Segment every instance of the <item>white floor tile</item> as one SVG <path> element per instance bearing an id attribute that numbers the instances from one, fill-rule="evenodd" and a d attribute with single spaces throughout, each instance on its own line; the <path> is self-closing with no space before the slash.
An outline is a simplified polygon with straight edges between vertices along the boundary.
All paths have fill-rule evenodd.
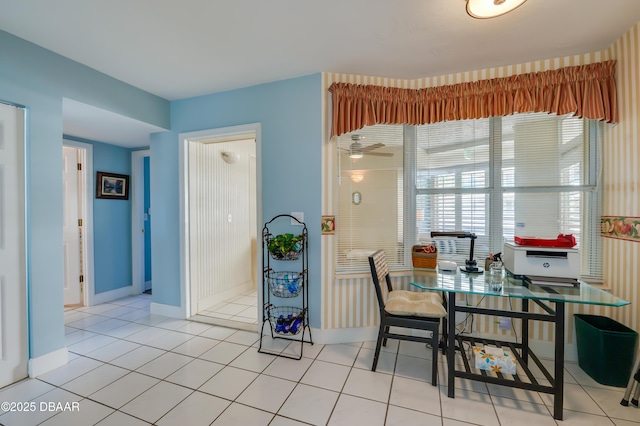
<path id="1" fill-rule="evenodd" d="M 326 345 L 318 355 L 316 359 L 328 362 L 349 366 L 353 366 L 359 352 L 359 348 L 345 344 L 338 344 L 334 345 Z"/>
<path id="2" fill-rule="evenodd" d="M 118 409 L 160 382 L 157 379 L 134 372 L 132 372 L 92 394 L 89 398 L 113 408 Z"/>
<path id="3" fill-rule="evenodd" d="M 294 389 L 278 413 L 282 415 L 299 421 L 316 425 L 325 425 L 331 414 L 339 397 L 339 393 L 302 384 L 298 384 Z"/>
<path id="4" fill-rule="evenodd" d="M 189 395 L 193 391 L 186 388 L 166 382 L 161 382 L 143 393 L 122 407 L 120 410 L 126 413 L 142 419 L 149 422 L 154 423 L 172 409 Z"/>
<path id="5" fill-rule="evenodd" d="M 444 356 L 439 353 L 439 387 L 431 386 L 431 351 L 422 343 L 391 340 L 382 348 L 376 373 L 371 371 L 375 341 L 325 345 L 304 343 L 299 340 L 274 339 L 266 334 L 261 341 L 258 332 L 236 330 L 255 323 L 257 292 L 253 291 L 211 309 L 223 309 L 228 313 L 210 312 L 237 321 L 208 324 L 150 314 L 151 295 L 139 295 L 92 307 L 65 308 L 65 341 L 70 350 L 68 364 L 34 379 L 25 380 L 0 390 L 0 400 L 81 403 L 81 413 L 42 411 L 35 413 L 0 413 L 0 425 L 63 425 L 139 426 L 151 423 L 162 425 L 184 424 L 251 425 L 291 426 L 303 424 L 358 424 L 466 426 L 473 425 L 579 425 L 640 426 L 640 410 L 619 405 L 625 389 L 598 384 L 574 363 L 566 363 L 563 422 L 553 420 L 551 395 L 455 378 L 456 398 L 447 398 L 447 364 Z M 545 379 L 533 362 L 530 368 L 542 383 Z M 278 357 L 273 354 L 301 355 L 301 360 Z M 553 360 L 542 359 L 543 365 L 553 369 Z M 257 353 L 260 345 L 271 354 Z M 310 339 L 310 333 L 305 329 L 305 339 Z"/>
<path id="6" fill-rule="evenodd" d="M 640 422 L 640 408 L 629 406 L 627 407 L 620 405 L 620 401 L 624 398 L 624 388 L 612 388 L 608 389 L 597 387 L 590 387 L 584 386 L 585 390 L 603 411 L 610 417 L 616 419 Z"/>
<path id="7" fill-rule="evenodd" d="M 212 395 L 231 400 L 234 400 L 258 377 L 257 373 L 252 372 L 231 367 L 225 367 L 200 387 L 198 390 Z"/>
<path id="8" fill-rule="evenodd" d="M 404 408 L 391 405 L 388 408 L 385 426 L 400 426 L 413 425 L 436 426 L 442 426 L 442 421 L 441 417 L 414 410 L 411 410 Z M 464 426 L 469 426 L 469 424 L 465 422 Z M 463 424 L 459 422 L 459 426 L 463 426 Z"/>
<path id="9" fill-rule="evenodd" d="M 248 386 L 236 400 L 237 402 L 264 410 L 276 414 L 284 402 L 288 397 L 296 384 L 295 382 L 264 375 L 260 375 Z"/>
<path id="10" fill-rule="evenodd" d="M 10 402 L 15 401 L 29 401 L 41 395 L 56 389 L 55 386 L 37 379 L 26 379 L 1 389 L 0 392 L 0 401 L 6 401 Z"/>
<path id="11" fill-rule="evenodd" d="M 188 334 L 174 331 L 169 331 L 168 333 L 158 338 L 152 340 L 146 343 L 146 345 L 166 350 L 171 350 L 176 347 L 184 343 L 193 338 L 193 335 Z"/>
<path id="12" fill-rule="evenodd" d="M 80 396 L 59 388 L 54 389 L 39 396 L 33 400 L 35 410 L 27 412 L 26 411 L 20 412 L 21 411 L 8 412 L 0 416 L 0 423 L 7 426 L 12 425 L 28 426 L 39 424 L 59 413 L 55 410 L 49 410 L 49 402 L 59 403 L 64 404 L 74 402 L 78 402 L 83 398 Z M 21 401 L 26 402 L 30 400 L 26 399 L 3 399 L 3 401 Z M 41 409 L 41 404 L 44 404 L 44 409 Z"/>
<path id="13" fill-rule="evenodd" d="M 259 373 L 263 371 L 274 361 L 275 357 L 274 355 L 264 354 L 260 353 L 254 348 L 250 348 L 244 352 L 232 361 L 229 365 L 235 367 L 245 369 Z"/>
<path id="14" fill-rule="evenodd" d="M 62 385 L 61 387 L 69 391 L 86 397 L 120 378 L 128 373 L 128 370 L 118 367 L 106 364 L 88 372 L 77 378 Z"/>
<path id="15" fill-rule="evenodd" d="M 216 374 L 224 367 L 224 365 L 215 363 L 208 361 L 199 359 L 195 359 L 170 375 L 164 380 L 193 389 L 197 389 L 201 386 Z"/>
<path id="16" fill-rule="evenodd" d="M 316 360 L 313 363 L 302 378 L 300 382 L 309 385 L 335 391 L 341 391 L 348 376 L 350 370 L 347 366 Z"/>
<path id="17" fill-rule="evenodd" d="M 205 337 L 214 339 L 219 340 L 224 340 L 236 332 L 236 330 L 230 328 L 217 326 L 214 326 L 200 334 L 201 337 Z"/>
<path id="18" fill-rule="evenodd" d="M 140 345 L 135 343 L 122 340 L 117 340 L 112 343 L 97 349 L 86 354 L 87 357 L 99 360 L 99 361 L 108 362 L 125 354 L 135 349 L 140 347 Z"/>
<path id="19" fill-rule="evenodd" d="M 565 409 L 603 416 L 606 414 L 600 409 L 589 394 L 579 385 L 565 384 L 564 389 L 564 409 Z M 540 393 L 539 395 L 546 405 L 552 410 L 553 404 L 553 395 Z"/>
<path id="20" fill-rule="evenodd" d="M 42 423 L 43 426 L 58 426 L 81 425 L 94 425 L 114 412 L 114 410 L 110 408 L 92 401 L 85 399 L 79 402 L 78 410 L 60 412 Z"/>
<path id="21" fill-rule="evenodd" d="M 382 403 L 348 395 L 342 394 L 339 399 L 327 425 L 338 426 L 351 426 L 357 424 L 372 426 L 383 426 L 385 418 L 387 406 Z"/>
<path id="22" fill-rule="evenodd" d="M 273 361 L 263 372 L 264 374 L 294 381 L 299 381 L 307 371 L 313 361 L 313 360 L 305 358 L 298 360 L 294 360 L 277 356 Z"/>
<path id="23" fill-rule="evenodd" d="M 196 336 L 176 347 L 175 347 L 170 351 L 194 357 L 198 357 L 212 348 L 220 342 L 219 340 L 212 339 L 199 336 Z"/>
<path id="24" fill-rule="evenodd" d="M 240 425 L 263 426 L 268 426 L 273 417 L 273 414 L 269 413 L 237 403 L 233 403 L 211 424 L 217 426 L 235 426 Z"/>
<path id="25" fill-rule="evenodd" d="M 494 402 L 494 409 L 498 417 L 500 425 L 514 425 L 520 423 L 525 418 L 527 423 L 542 426 L 552 426 L 556 425 L 556 421 L 552 418 L 550 408 L 543 405 L 537 404 L 533 404 L 508 398 L 492 398 Z M 482 413 L 482 418 L 488 421 L 493 419 L 494 413 L 489 414 L 479 408 L 478 404 L 474 403 L 469 403 L 469 411 L 473 410 L 477 410 L 478 414 Z M 463 415 L 458 410 L 456 418 L 463 420 Z M 492 423 L 482 423 L 485 424 L 494 424 Z M 444 403 L 443 405 L 443 413 L 444 411 Z"/>
<path id="26" fill-rule="evenodd" d="M 355 368 L 351 370 L 342 392 L 345 394 L 387 403 L 389 399 L 392 380 L 392 375 L 378 373 Z"/>
<path id="27" fill-rule="evenodd" d="M 148 426 L 148 423 L 136 418 L 118 411 L 116 411 L 95 425 L 98 426 Z"/>
<path id="28" fill-rule="evenodd" d="M 145 344 L 151 341 L 162 337 L 169 334 L 169 330 L 161 328 L 155 327 L 148 327 L 136 333 L 130 335 L 125 338 L 126 340 L 141 344 Z"/>
<path id="29" fill-rule="evenodd" d="M 155 423 L 160 426 L 173 426 L 182 424 L 197 425 L 210 425 L 231 403 L 230 401 L 200 392 L 194 392 Z"/>
<path id="30" fill-rule="evenodd" d="M 105 364 L 101 362 L 81 356 L 65 365 L 38 377 L 39 379 L 56 386 L 59 386 Z"/>
<path id="31" fill-rule="evenodd" d="M 113 359 L 110 363 L 126 369 L 133 370 L 137 369 L 149 362 L 165 353 L 165 351 L 155 348 L 145 346 L 141 346 L 117 358 Z"/>
<path id="32" fill-rule="evenodd" d="M 440 394 L 439 387 L 435 387 L 430 384 L 420 380 L 414 380 L 396 376 L 393 380 L 389 403 L 398 406 L 440 416 L 441 414 Z M 487 401 L 491 402 L 488 394 Z"/>
<path id="33" fill-rule="evenodd" d="M 168 352 L 142 366 L 136 370 L 137 372 L 151 376 L 162 380 L 195 359 L 187 356 L 175 353 Z"/>
<path id="34" fill-rule="evenodd" d="M 208 324 L 201 323 L 193 321 L 188 321 L 188 323 L 177 329 L 175 331 L 181 332 L 193 335 L 198 335 L 212 328 L 212 326 Z"/>
<path id="35" fill-rule="evenodd" d="M 381 351 L 378 359 L 378 363 L 376 367 L 376 372 L 389 374 L 393 374 L 395 369 L 397 354 L 392 352 L 387 352 Z M 371 370 L 375 351 L 374 349 L 361 348 L 355 363 L 353 367 L 366 370 Z"/>
<path id="36" fill-rule="evenodd" d="M 414 357 L 403 355 L 398 355 L 397 357 L 395 373 L 398 376 L 421 380 L 431 383 L 432 367 L 432 361 L 427 359 Z"/>
<path id="37" fill-rule="evenodd" d="M 225 342 L 220 342 L 220 343 L 201 355 L 200 358 L 210 361 L 219 363 L 223 364 L 227 364 L 231 362 L 246 350 L 250 349 L 246 346 Z"/>
<path id="38" fill-rule="evenodd" d="M 246 346 L 250 346 L 257 342 L 259 338 L 259 334 L 258 333 L 240 330 L 234 333 L 225 339 L 226 342 L 241 344 Z"/>
<path id="39" fill-rule="evenodd" d="M 456 389 L 455 398 L 447 398 L 446 388 L 441 387 L 441 398 L 442 416 L 470 423 L 486 426 L 496 426 L 500 425 L 497 415 L 492 403 L 492 399 L 489 394 L 485 394 Z M 500 400 L 511 402 L 516 406 L 523 405 L 530 405 L 535 408 L 535 412 L 540 413 L 547 411 L 544 405 L 538 404 L 530 404 L 506 398 Z M 553 424 L 553 420 L 547 413 L 547 417 Z M 515 424 L 513 423 L 504 423 L 507 424 Z M 532 424 L 538 424 L 534 422 Z"/>

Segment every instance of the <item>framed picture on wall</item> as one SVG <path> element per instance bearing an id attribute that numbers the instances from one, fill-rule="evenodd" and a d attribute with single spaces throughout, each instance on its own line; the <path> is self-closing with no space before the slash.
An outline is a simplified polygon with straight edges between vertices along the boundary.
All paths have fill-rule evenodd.
<path id="1" fill-rule="evenodd" d="M 129 176 L 127 175 L 103 172 L 97 172 L 96 186 L 97 186 L 96 198 L 129 200 Z"/>

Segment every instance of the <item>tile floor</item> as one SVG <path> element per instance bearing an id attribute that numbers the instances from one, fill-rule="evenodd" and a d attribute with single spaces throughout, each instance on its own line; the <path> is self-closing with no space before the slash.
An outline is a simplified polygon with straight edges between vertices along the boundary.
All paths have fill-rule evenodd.
<path id="1" fill-rule="evenodd" d="M 32 403 L 34 412 L 8 412 L 0 415 L 0 424 L 7 426 L 50 425 L 80 426 L 91 425 L 111 426 L 156 425 L 271 425 L 278 426 L 303 424 L 324 425 L 433 425 L 448 426 L 481 425 L 595 425 L 640 426 L 640 409 L 619 405 L 624 389 L 599 385 L 582 372 L 576 364 L 566 364 L 564 421 L 556 422 L 550 414 L 552 400 L 548 395 L 456 379 L 456 399 L 446 397 L 446 386 L 430 386 L 429 351 L 421 344 L 390 341 L 381 356 L 377 372 L 370 372 L 374 342 L 328 345 L 305 345 L 302 359 L 298 361 L 257 353 L 257 333 L 148 314 L 151 296 L 141 295 L 87 308 L 65 310 L 66 338 L 71 360 L 68 364 L 35 379 L 27 379 L 0 390 L 0 401 Z M 267 338 L 264 343 L 273 350 L 294 353 L 300 349 L 300 344 Z M 440 359 L 440 383 L 445 383 L 445 361 Z"/>
<path id="2" fill-rule="evenodd" d="M 253 289 L 240 296 L 232 298 L 224 302 L 218 304 L 206 310 L 200 311 L 196 317 L 197 320 L 222 325 L 256 331 L 257 329 L 257 318 L 258 314 L 257 303 L 257 290 Z"/>

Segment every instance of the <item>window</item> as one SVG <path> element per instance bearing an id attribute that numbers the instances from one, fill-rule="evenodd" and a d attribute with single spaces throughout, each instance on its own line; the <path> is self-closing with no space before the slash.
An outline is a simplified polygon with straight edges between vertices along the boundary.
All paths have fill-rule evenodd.
<path id="1" fill-rule="evenodd" d="M 475 260 L 483 259 L 490 253 L 502 252 L 505 241 L 512 241 L 515 235 L 555 238 L 559 234 L 574 234 L 581 248 L 583 278 L 595 280 L 601 278 L 600 242 L 598 237 L 600 196 L 597 187 L 597 122 L 566 116 L 532 113 L 486 119 L 444 122 L 420 126 L 382 125 L 371 126 L 354 133 L 362 137 L 363 159 L 355 160 L 348 158 L 353 134 L 338 137 L 340 171 L 337 228 L 337 272 L 367 271 L 367 254 L 379 248 L 386 249 L 392 269 L 405 269 L 411 267 L 410 248 L 416 242 L 428 239 L 431 231 L 467 231 L 477 234 Z M 469 239 L 459 239 L 441 246 L 440 257 L 463 262 L 469 255 Z M 356 191 L 362 194 L 363 202 L 359 205 L 351 204 L 351 194 Z"/>

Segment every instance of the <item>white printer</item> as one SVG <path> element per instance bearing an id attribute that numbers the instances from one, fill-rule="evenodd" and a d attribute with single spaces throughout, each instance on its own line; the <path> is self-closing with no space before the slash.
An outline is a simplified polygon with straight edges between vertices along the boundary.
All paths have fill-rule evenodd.
<path id="1" fill-rule="evenodd" d="M 578 248 L 561 248 L 529 246 L 518 245 L 513 243 L 505 243 L 504 248 L 503 259 L 504 265 L 507 271 L 516 276 L 522 276 L 529 275 L 536 276 L 579 279 L 580 273 L 580 257 Z"/>

